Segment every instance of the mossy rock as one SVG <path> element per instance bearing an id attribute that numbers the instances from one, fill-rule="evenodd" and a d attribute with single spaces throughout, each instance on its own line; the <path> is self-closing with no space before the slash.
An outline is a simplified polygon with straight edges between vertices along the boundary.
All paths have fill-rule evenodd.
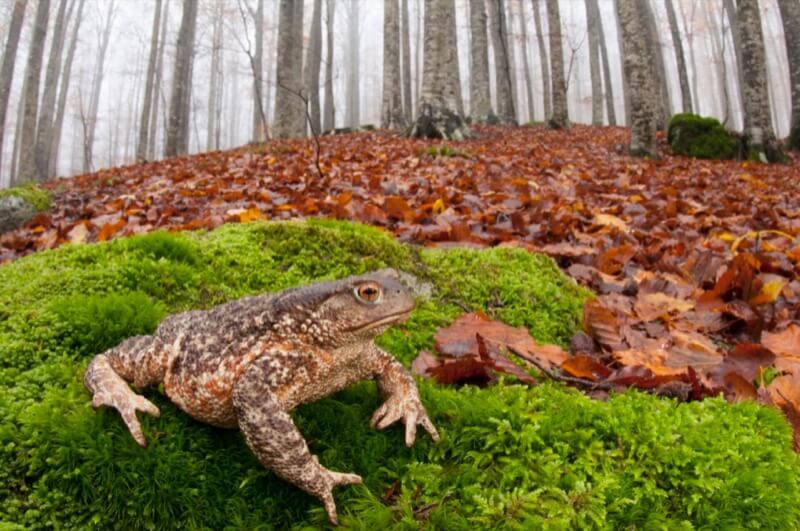
<path id="1" fill-rule="evenodd" d="M 694 114 L 685 113 L 673 116 L 669 123 L 668 134 L 668 141 L 674 153 L 687 156 L 706 159 L 730 159 L 736 156 L 738 149 L 738 142 L 715 118 L 698 116 Z"/>
<path id="2" fill-rule="evenodd" d="M 1 190 L 0 191 L 0 197 L 13 196 L 18 197 L 33 206 L 36 211 L 41 212 L 50 209 L 50 196 L 47 191 L 33 184 L 28 184 Z"/>
<path id="3" fill-rule="evenodd" d="M 315 529 L 327 525 L 320 503 L 266 471 L 248 451 L 239 433 L 199 424 L 175 407 L 155 388 L 144 393 L 161 408 L 161 418 L 141 417 L 149 448 L 138 448 L 113 410 L 93 411 L 81 377 L 90 357 L 125 336 L 152 331 L 161 316 L 191 308 L 205 308 L 230 299 L 391 266 L 413 273 L 435 286 L 430 299 L 421 300 L 409 321 L 383 334 L 377 341 L 407 365 L 421 348 L 431 348 L 434 333 L 467 309 L 480 309 L 515 326 L 526 326 L 539 341 L 565 344 L 578 327 L 582 304 L 589 294 L 564 276 L 549 258 L 512 249 L 466 250 L 423 250 L 403 245 L 377 230 L 345 222 L 314 221 L 228 225 L 211 232 L 148 235 L 99 244 L 69 246 L 33 255 L 0 267 L 0 529 L 78 528 L 83 529 Z M 404 448 L 402 426 L 379 432 L 367 428 L 369 416 L 380 403 L 374 383 L 364 382 L 292 413 L 315 455 L 329 468 L 362 474 L 365 485 L 335 490 L 343 529 L 484 529 L 507 528 L 592 529 L 797 528 L 800 523 L 800 459 L 792 452 L 791 431 L 779 412 L 749 403 L 729 405 L 719 399 L 683 404 L 630 391 L 600 403 L 555 383 L 532 388 L 505 381 L 487 389 L 442 387 L 425 380 L 419 383 L 424 401 L 443 438 L 438 445 L 423 436 L 412 450 Z"/>

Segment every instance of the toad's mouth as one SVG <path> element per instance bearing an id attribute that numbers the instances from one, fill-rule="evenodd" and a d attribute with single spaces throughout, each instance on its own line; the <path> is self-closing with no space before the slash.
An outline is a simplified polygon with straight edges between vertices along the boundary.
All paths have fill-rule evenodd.
<path id="1" fill-rule="evenodd" d="M 380 319 L 361 326 L 357 326 L 347 330 L 351 332 L 357 332 L 386 326 L 406 320 L 411 314 L 413 309 L 410 309 L 390 314 Z"/>

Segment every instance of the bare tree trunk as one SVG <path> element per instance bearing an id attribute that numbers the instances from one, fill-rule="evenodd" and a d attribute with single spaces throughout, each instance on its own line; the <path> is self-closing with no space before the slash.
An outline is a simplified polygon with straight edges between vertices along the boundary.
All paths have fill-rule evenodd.
<path id="1" fill-rule="evenodd" d="M 158 58 L 158 36 L 160 28 L 160 21 L 162 0 L 156 0 L 153 24 L 151 36 L 150 48 L 144 95 L 144 102 L 141 111 L 138 139 L 136 153 L 136 159 L 140 161 L 147 159 L 148 135 L 150 131 L 149 122 L 151 113 L 156 65 Z M 215 31 L 217 25 L 215 20 Z"/>
<path id="2" fill-rule="evenodd" d="M 182 18 L 177 41 L 175 64 L 169 110 L 169 119 L 165 149 L 165 156 L 169 157 L 188 152 L 189 136 L 189 120 L 191 96 L 192 67 L 198 8 L 198 0 L 184 0 Z"/>
<path id="3" fill-rule="evenodd" d="M 221 2 L 214 5 L 214 19 L 212 25 L 211 60 L 211 68 L 209 85 L 208 106 L 208 124 L 206 138 L 206 149 L 210 151 L 219 149 L 219 126 L 217 119 L 219 111 L 218 106 L 220 98 L 220 87 L 222 83 L 220 70 L 221 66 L 223 5 Z"/>
<path id="4" fill-rule="evenodd" d="M 423 28 L 423 0 L 416 0 L 417 9 L 416 13 L 417 17 L 416 50 L 415 57 L 416 89 L 414 105 L 415 111 L 415 115 L 418 114 L 421 97 L 422 87 L 422 68 L 423 60 L 422 56 L 423 50 L 422 36 Z"/>
<path id="5" fill-rule="evenodd" d="M 567 87 L 565 79 L 562 44 L 561 25 L 558 0 L 547 0 L 547 5 L 550 49 L 550 58 L 552 81 L 553 113 L 548 119 L 548 125 L 552 128 L 564 128 L 568 126 Z"/>
<path id="6" fill-rule="evenodd" d="M 39 90 L 42 62 L 49 15 L 49 0 L 40 0 L 37 9 L 32 38 L 26 71 L 26 88 L 24 94 L 24 102 L 22 133 L 20 147 L 20 164 L 19 177 L 21 182 L 33 181 L 38 179 L 35 155 L 35 147 Z"/>
<path id="7" fill-rule="evenodd" d="M 402 65 L 402 82 L 403 110 L 405 123 L 410 123 L 413 116 L 411 86 L 411 72 L 410 33 L 408 5 L 408 0 L 402 0 L 401 5 L 401 37 L 402 55 L 401 59 Z"/>
<path id="8" fill-rule="evenodd" d="M 744 90 L 745 81 L 744 81 L 742 50 L 740 28 L 736 6 L 733 0 L 723 0 L 723 8 L 726 14 L 731 28 L 731 32 L 736 56 L 736 76 L 737 84 L 735 92 L 738 108 L 742 110 L 743 116 L 745 113 Z"/>
<path id="9" fill-rule="evenodd" d="M 613 85 L 610 66 L 607 49 L 607 43 L 597 0 L 591 0 L 593 12 L 597 17 L 599 39 L 599 45 L 601 54 L 603 71 L 603 78 L 605 90 L 605 102 L 608 125 L 613 126 L 617 125 Z"/>
<path id="10" fill-rule="evenodd" d="M 780 10 L 782 18 L 789 68 L 791 91 L 791 112 L 789 142 L 789 148 L 800 151 L 800 3 L 796 0 L 778 0 Z"/>
<path id="11" fill-rule="evenodd" d="M 599 27 L 600 19 L 596 0 L 585 0 L 585 5 L 589 43 L 590 69 L 592 92 L 592 125 L 602 125 L 603 121 L 603 110 L 602 87 L 600 67 L 600 57 L 599 44 L 600 46 Z"/>
<path id="12" fill-rule="evenodd" d="M 318 135 L 321 131 L 321 118 L 319 94 L 322 45 L 321 17 L 322 5 L 322 0 L 314 0 L 309 48 L 306 57 L 304 76 L 307 96 L 309 105 L 309 112 L 310 122 L 308 125 L 312 135 Z"/>
<path id="13" fill-rule="evenodd" d="M 505 9 L 503 0 L 486 0 L 489 7 L 489 29 L 491 34 L 495 69 L 497 114 L 500 121 L 504 123 L 516 123 L 516 116 L 512 89 L 511 68 L 508 51 L 508 32 L 505 17 Z"/>
<path id="14" fill-rule="evenodd" d="M 6 44 L 3 56 L 3 62 L 0 68 L 0 174 L 6 174 L 2 170 L 3 141 L 5 130 L 5 124 L 11 86 L 13 79 L 13 73 L 16 60 L 16 55 L 24 17 L 26 4 L 26 0 L 15 0 L 8 32 Z"/>
<path id="15" fill-rule="evenodd" d="M 420 101 L 420 110 L 419 115 L 411 131 L 411 136 L 448 139 L 463 139 L 469 135 L 469 130 L 458 112 L 460 92 L 458 65 L 457 42 L 454 32 L 455 5 L 453 0 L 425 0 L 425 25 L 423 83 Z"/>
<path id="16" fill-rule="evenodd" d="M 403 117 L 400 71 L 399 23 L 398 0 L 384 0 L 383 64 L 383 79 L 381 128 L 405 128 L 405 121 Z"/>
<path id="17" fill-rule="evenodd" d="M 255 32 L 255 52 L 252 58 L 253 80 L 253 99 L 254 103 L 253 108 L 251 140 L 255 142 L 263 141 L 267 136 L 266 126 L 267 127 L 264 109 L 263 86 L 263 51 L 264 29 L 264 0 L 257 0 L 257 6 L 255 13 L 251 13 L 253 19 Z"/>
<path id="18" fill-rule="evenodd" d="M 469 0 L 471 37 L 470 56 L 470 91 L 471 113 L 473 120 L 479 122 L 488 120 L 494 115 L 491 106 L 489 74 L 487 27 L 487 20 L 485 0 Z"/>
<path id="19" fill-rule="evenodd" d="M 657 108 L 660 104 L 653 70 L 651 50 L 646 40 L 648 35 L 646 15 L 643 11 L 643 5 L 637 0 L 617 0 L 616 7 L 621 33 L 624 73 L 628 81 L 630 97 L 631 131 L 630 152 L 635 156 L 657 157 L 656 136 L 657 127 L 656 118 Z"/>
<path id="20" fill-rule="evenodd" d="M 17 106 L 17 117 L 15 126 L 10 175 L 10 186 L 13 186 L 19 182 L 19 171 L 21 156 L 21 148 L 22 130 L 24 122 L 24 114 L 26 99 L 25 97 L 20 97 Z M 27 75 L 23 79 L 22 92 L 20 93 L 24 96 L 27 92 Z"/>
<path id="21" fill-rule="evenodd" d="M 714 95 L 722 98 L 722 103 L 719 116 L 723 116 L 722 124 L 727 126 L 734 118 L 733 102 L 729 93 L 727 80 L 728 76 L 727 69 L 725 27 L 725 18 L 724 13 L 721 19 L 721 28 L 717 28 L 717 21 L 714 13 L 707 9 L 704 9 L 703 14 L 709 29 L 711 35 L 710 44 L 712 52 L 711 56 L 717 59 L 713 62 L 717 65 L 717 72 L 718 90 Z"/>
<path id="22" fill-rule="evenodd" d="M 529 44 L 527 28 L 527 21 L 525 11 L 525 2 L 519 2 L 519 15 L 521 35 L 522 66 L 523 66 L 528 114 L 525 121 L 532 122 L 534 119 L 534 105 L 533 84 L 531 76 L 531 64 L 529 60 Z"/>
<path id="23" fill-rule="evenodd" d="M 303 92 L 302 73 L 302 11 L 303 3 L 290 0 L 281 0 L 279 18 L 278 60 L 276 81 L 277 85 L 275 109 L 274 136 L 278 138 L 297 137 L 303 137 L 305 130 L 305 105 L 300 96 Z"/>
<path id="24" fill-rule="evenodd" d="M 150 131 L 148 136 L 147 159 L 152 161 L 157 157 L 156 146 L 156 141 L 159 129 L 159 110 L 160 102 L 164 97 L 162 89 L 163 69 L 164 57 L 166 45 L 166 37 L 168 25 L 169 4 L 169 0 L 167 0 L 163 7 L 163 17 L 159 42 L 158 56 L 153 87 L 154 93 L 153 97 L 152 110 L 150 118 Z M 166 133 L 166 121 L 163 127 Z"/>
<path id="25" fill-rule="evenodd" d="M 681 88 L 682 102 L 682 112 L 687 113 L 693 113 L 692 100 L 689 84 L 686 64 L 682 41 L 672 0 L 664 0 L 668 17 L 673 45 L 675 52 L 677 62 L 679 79 Z"/>
<path id="26" fill-rule="evenodd" d="M 532 0 L 532 4 L 534 16 L 534 21 L 536 30 L 542 75 L 542 80 L 544 99 L 544 121 L 550 118 L 552 111 L 552 88 L 550 76 L 550 68 L 548 58 L 548 54 L 545 45 L 544 35 L 541 21 L 540 10 L 544 0 Z"/>
<path id="27" fill-rule="evenodd" d="M 505 42 L 509 65 L 509 74 L 511 90 L 511 100 L 513 105 L 514 115 L 514 123 L 518 123 L 521 119 L 521 100 L 519 93 L 517 74 L 516 45 L 514 15 L 514 11 L 511 6 L 511 2 L 504 2 L 502 19 L 505 29 Z"/>
<path id="28" fill-rule="evenodd" d="M 745 107 L 745 123 L 744 134 L 748 144 L 748 157 L 757 157 L 764 161 L 775 162 L 784 158 L 774 137 L 771 121 L 767 88 L 766 57 L 759 8 L 757 0 L 738 0 L 738 12 L 739 38 L 741 49 L 739 54 L 742 58 L 743 92 Z"/>
<path id="29" fill-rule="evenodd" d="M 348 30 L 347 53 L 347 60 L 346 64 L 347 72 L 346 95 L 346 125 L 355 128 L 359 126 L 360 122 L 360 84 L 359 62 L 360 30 L 359 0 L 348 0 L 348 19 L 347 24 Z"/>
<path id="30" fill-rule="evenodd" d="M 651 59 L 655 64 L 654 72 L 657 82 L 657 88 L 661 102 L 661 106 L 657 115 L 657 127 L 660 129 L 665 129 L 672 113 L 666 69 L 663 54 L 659 37 L 659 33 L 652 7 L 649 0 L 641 0 L 641 7 L 646 19 L 647 29 L 647 41 Z"/>
<path id="31" fill-rule="evenodd" d="M 327 18 L 326 23 L 327 29 L 326 31 L 327 43 L 325 73 L 325 92 L 323 122 L 322 131 L 329 131 L 335 128 L 335 115 L 333 85 L 334 35 L 334 26 L 335 0 L 326 0 L 326 12 Z"/>
<path id="32" fill-rule="evenodd" d="M 90 100 L 90 106 L 87 121 L 87 135 L 84 144 L 83 171 L 87 173 L 92 170 L 93 156 L 93 151 L 101 90 L 105 72 L 104 65 L 112 28 L 115 5 L 114 1 L 107 1 L 108 8 L 101 38 L 99 45 Z"/>

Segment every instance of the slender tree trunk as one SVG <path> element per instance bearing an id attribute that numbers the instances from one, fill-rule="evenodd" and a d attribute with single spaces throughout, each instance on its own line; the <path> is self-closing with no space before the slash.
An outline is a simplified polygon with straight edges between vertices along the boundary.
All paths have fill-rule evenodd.
<path id="1" fill-rule="evenodd" d="M 550 49 L 550 58 L 552 81 L 553 112 L 547 121 L 550 128 L 564 128 L 568 126 L 567 87 L 565 79 L 562 44 L 560 15 L 559 10 L 558 0 L 547 0 L 547 5 Z"/>
<path id="2" fill-rule="evenodd" d="M 281 0 L 279 16 L 278 60 L 276 81 L 277 85 L 275 111 L 274 136 L 278 138 L 303 137 L 305 130 L 305 105 L 301 97 L 303 92 L 302 73 L 302 28 L 297 19 L 302 22 L 302 11 L 303 3 L 290 0 Z"/>
<path id="3" fill-rule="evenodd" d="M 163 7 L 163 12 L 159 42 L 158 54 L 153 89 L 154 90 L 152 108 L 150 119 L 150 131 L 148 136 L 147 159 L 152 160 L 156 159 L 157 155 L 156 149 L 156 141 L 159 129 L 159 109 L 160 103 L 164 96 L 162 90 L 163 69 L 164 57 L 166 45 L 166 37 L 168 25 L 169 4 L 169 0 L 167 0 Z M 165 122 L 164 129 L 166 133 L 166 120 Z"/>
<path id="4" fill-rule="evenodd" d="M 621 33 L 624 73 L 628 81 L 630 97 L 631 131 L 630 152 L 636 156 L 657 156 L 656 137 L 657 125 L 656 120 L 657 108 L 660 104 L 653 70 L 651 50 L 647 42 L 647 22 L 643 7 L 639 0 L 617 0 L 616 7 Z"/>
<path id="5" fill-rule="evenodd" d="M 675 51 L 682 98 L 682 112 L 687 113 L 693 113 L 692 100 L 688 77 L 685 57 L 677 19 L 672 0 L 664 0 L 668 17 L 673 45 Z"/>
<path id="6" fill-rule="evenodd" d="M 525 3 L 520 1 L 519 8 L 519 12 L 521 33 L 522 45 L 522 58 L 525 81 L 526 94 L 527 98 L 528 111 L 527 122 L 533 122 L 535 113 L 534 108 L 533 83 L 531 77 L 531 64 L 529 60 L 529 54 L 528 49 L 529 45 L 527 27 L 527 20 L 525 14 Z"/>
<path id="7" fill-rule="evenodd" d="M 99 103 L 105 71 L 104 66 L 112 28 L 115 5 L 114 1 L 108 1 L 107 6 L 108 7 L 100 44 L 98 50 L 98 56 L 96 62 L 91 95 L 89 112 L 87 120 L 87 135 L 84 144 L 84 150 L 83 171 L 87 173 L 92 170 L 93 158 L 93 151 L 99 108 Z"/>
<path id="8" fill-rule="evenodd" d="M 585 6 L 587 21 L 587 28 L 589 43 L 590 69 L 592 92 L 592 125 L 602 125 L 603 121 L 603 107 L 601 74 L 600 70 L 599 31 L 599 27 L 600 19 L 596 0 L 585 0 Z"/>
<path id="9" fill-rule="evenodd" d="M 470 91 L 471 113 L 473 120 L 479 122 L 489 120 L 493 115 L 491 104 L 489 73 L 487 27 L 487 20 L 485 0 L 469 0 L 471 37 L 470 56 Z"/>
<path id="10" fill-rule="evenodd" d="M 521 119 L 521 99 L 519 95 L 517 73 L 516 46 L 514 16 L 514 12 L 509 2 L 503 1 L 503 13 L 501 19 L 503 23 L 506 49 L 509 65 L 509 74 L 511 90 L 511 99 L 514 112 L 514 123 L 518 123 Z"/>
<path id="11" fill-rule="evenodd" d="M 20 97 L 17 106 L 17 118 L 15 128 L 10 175 L 10 185 L 14 186 L 20 181 L 19 176 L 19 171 L 21 156 L 22 134 L 22 130 L 24 122 L 24 115 L 26 99 L 25 97 Z M 27 92 L 27 75 L 23 79 L 22 92 L 20 93 L 24 96 Z"/>
<path id="12" fill-rule="evenodd" d="M 505 9 L 503 0 L 486 0 L 489 7 L 489 27 L 492 40 L 494 59 L 496 87 L 496 100 L 498 117 L 502 123 L 516 123 L 513 95 L 512 90 L 511 69 L 507 47 L 508 43 L 507 37 L 508 33 L 505 21 Z"/>
<path id="13" fill-rule="evenodd" d="M 422 68 L 423 60 L 422 56 L 423 50 L 422 36 L 423 30 L 423 0 L 415 0 L 417 8 L 416 14 L 417 24 L 416 43 L 415 64 L 416 94 L 414 103 L 415 115 L 419 113 L 419 107 L 421 98 L 422 86 Z"/>
<path id="14" fill-rule="evenodd" d="M 217 122 L 219 97 L 219 87 L 222 83 L 220 73 L 221 61 L 222 39 L 223 4 L 219 3 L 215 6 L 214 19 L 212 25 L 211 60 L 211 68 L 209 85 L 208 106 L 208 123 L 206 139 L 206 149 L 210 151 L 219 149 L 219 127 Z"/>
<path id="15" fill-rule="evenodd" d="M 335 128 L 335 115 L 333 85 L 334 38 L 334 26 L 335 0 L 326 0 L 326 13 L 327 17 L 326 22 L 327 29 L 326 31 L 327 43 L 325 71 L 325 93 L 323 123 L 322 130 L 329 131 Z"/>
<path id="16" fill-rule="evenodd" d="M 263 51 L 264 29 L 264 0 L 257 0 L 257 7 L 254 13 L 251 13 L 254 25 L 255 50 L 254 54 L 250 57 L 253 76 L 253 105 L 251 139 L 252 142 L 260 142 L 266 139 L 267 127 L 264 107 L 263 86 Z"/>
<path id="17" fill-rule="evenodd" d="M 169 119 L 165 151 L 165 156 L 169 157 L 187 153 L 189 142 L 189 119 L 191 98 L 192 68 L 198 8 L 198 0 L 184 0 L 182 18 L 176 48 L 176 55 L 169 109 Z"/>
<path id="18" fill-rule="evenodd" d="M 778 0 L 780 11 L 782 16 L 789 68 L 791 91 L 791 112 L 789 142 L 789 148 L 800 151 L 800 3 L 796 0 Z"/>
<path id="19" fill-rule="evenodd" d="M 542 85 L 544 97 L 544 121 L 548 120 L 552 113 L 552 88 L 550 76 L 550 68 L 548 58 L 548 54 L 546 49 L 540 13 L 541 5 L 543 5 L 543 0 L 532 0 L 532 3 L 540 60 L 542 71 Z"/>
<path id="20" fill-rule="evenodd" d="M 346 66 L 347 72 L 346 95 L 346 125 L 353 128 L 357 128 L 360 124 L 360 80 L 359 65 L 360 29 L 359 0 L 348 0 L 348 19 L 347 24 L 348 30 L 347 53 L 347 59 Z"/>
<path id="21" fill-rule="evenodd" d="M 726 126 L 733 122 L 734 116 L 733 101 L 729 93 L 727 81 L 728 77 L 725 42 L 726 44 L 724 21 L 724 14 L 721 18 L 721 27 L 717 28 L 717 19 L 713 12 L 709 10 L 704 10 L 704 16 L 711 35 L 710 44 L 712 52 L 712 57 L 716 58 L 717 72 L 718 89 L 714 95 L 722 98 L 722 102 L 719 115 L 723 117 L 722 124 Z"/>
<path id="22" fill-rule="evenodd" d="M 156 0 L 153 24 L 151 36 L 150 48 L 146 80 L 145 82 L 144 101 L 141 111 L 139 130 L 136 153 L 136 159 L 140 161 L 147 159 L 148 135 L 150 131 L 149 122 L 151 113 L 155 73 L 158 56 L 158 36 L 160 28 L 160 23 L 162 0 Z M 217 26 L 215 21 L 215 32 Z"/>
<path id="23" fill-rule="evenodd" d="M 659 129 L 665 129 L 672 114 L 667 75 L 663 53 L 659 37 L 659 33 L 652 7 L 649 0 L 642 0 L 640 5 L 645 16 L 647 31 L 647 41 L 650 55 L 655 64 L 654 72 L 657 82 L 657 88 L 661 102 L 661 106 L 657 115 L 657 125 Z"/>
<path id="24" fill-rule="evenodd" d="M 394 129 L 406 127 L 402 109 L 402 101 L 400 71 L 399 26 L 398 0 L 384 0 L 383 63 L 383 83 L 381 127 Z"/>
<path id="25" fill-rule="evenodd" d="M 401 5 L 401 35 L 402 55 L 401 59 L 402 65 L 402 82 L 403 110 L 405 122 L 410 124 L 413 116 L 411 86 L 411 66 L 410 37 L 409 14 L 408 0 L 402 0 Z"/>
<path id="26" fill-rule="evenodd" d="M 744 134 L 748 144 L 749 157 L 757 157 L 764 161 L 774 162 L 782 159 L 782 154 L 775 140 L 772 129 L 767 88 L 766 59 L 759 8 L 757 0 L 738 0 L 738 12 L 739 38 L 741 47 L 740 54 L 742 58 L 743 92 L 745 107 L 745 123 Z"/>
<path id="27" fill-rule="evenodd" d="M 314 0 L 312 18 L 310 43 L 306 58 L 304 77 L 309 106 L 310 122 L 309 126 L 311 134 L 320 134 L 321 130 L 321 116 L 319 95 L 322 46 L 321 13 L 322 9 L 322 0 Z"/>
<path id="28" fill-rule="evenodd" d="M 5 130 L 5 124 L 11 86 L 13 79 L 13 73 L 16 60 L 16 55 L 24 17 L 26 4 L 26 0 L 15 0 L 14 6 L 12 12 L 3 58 L 2 67 L 0 67 L 0 174 L 6 174 L 2 170 L 3 141 Z"/>
<path id="29" fill-rule="evenodd" d="M 20 169 L 19 173 L 20 181 L 24 182 L 38 180 L 35 156 L 35 146 L 38 109 L 39 88 L 41 75 L 41 68 L 49 15 L 49 0 L 40 0 L 38 4 L 26 70 L 26 88 L 24 93 L 24 102 L 22 133 L 20 144 Z"/>
<path id="30" fill-rule="evenodd" d="M 737 80 L 735 93 L 738 108 L 742 110 L 743 115 L 745 114 L 744 87 L 745 83 L 743 77 L 744 76 L 743 69 L 742 47 L 739 23 L 736 5 L 733 0 L 723 0 L 723 8 L 727 16 L 729 22 L 736 58 L 736 74 L 735 79 Z"/>
<path id="31" fill-rule="evenodd" d="M 599 40 L 599 45 L 601 54 L 603 71 L 603 78 L 605 90 L 605 99 L 607 119 L 610 126 L 616 126 L 617 124 L 613 86 L 610 66 L 607 49 L 607 43 L 603 26 L 602 17 L 596 0 L 591 0 L 593 12 L 597 17 Z"/>

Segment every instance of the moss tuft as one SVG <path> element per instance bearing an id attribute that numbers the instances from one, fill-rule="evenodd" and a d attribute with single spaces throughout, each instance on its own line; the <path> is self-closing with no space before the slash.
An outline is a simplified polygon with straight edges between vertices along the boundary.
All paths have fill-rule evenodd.
<path id="1" fill-rule="evenodd" d="M 91 356 L 127 336 L 149 332 L 165 313 L 210 306 L 231 299 L 390 266 L 411 272 L 434 284 L 432 298 L 420 301 L 410 320 L 377 338 L 380 344 L 406 364 L 423 348 L 432 348 L 434 332 L 468 309 L 481 309 L 512 324 L 527 326 L 538 340 L 565 343 L 579 324 L 580 308 L 589 294 L 564 276 L 549 258 L 511 249 L 469 250 L 417 250 L 371 228 L 341 221 L 231 224 L 210 232 L 153 235 L 92 245 L 68 246 L 30 256 L 0 267 L 0 520 L 9 526 L 95 529 L 218 528 L 324 528 L 325 514 L 317 501 L 275 477 L 253 458 L 239 434 L 194 422 L 154 388 L 144 393 L 161 408 L 161 418 L 140 416 L 150 446 L 138 448 L 113 410 L 93 411 L 81 376 Z M 685 405 L 632 392 L 599 403 L 560 385 L 445 388 L 421 380 L 422 397 L 443 438 L 435 445 L 423 434 L 414 449 L 405 449 L 400 425 L 380 432 L 368 428 L 368 418 L 381 401 L 373 382 L 363 382 L 323 400 L 300 407 L 292 416 L 325 467 L 362 474 L 365 485 L 335 490 L 343 529 L 575 528 L 796 528 L 800 523 L 800 459 L 791 450 L 791 431 L 778 412 L 751 404 L 728 405 L 719 399 Z"/>
<path id="2" fill-rule="evenodd" d="M 47 191 L 34 184 L 26 184 L 16 187 L 0 190 L 0 197 L 5 196 L 16 196 L 31 204 L 36 210 L 40 212 L 50 209 L 50 196 Z"/>
<path id="3" fill-rule="evenodd" d="M 735 157 L 737 152 L 737 143 L 735 138 L 725 130 L 718 120 L 710 117 L 705 117 L 687 113 L 674 115 L 669 123 L 668 134 L 668 141 L 674 153 L 704 159 L 729 159 Z"/>

